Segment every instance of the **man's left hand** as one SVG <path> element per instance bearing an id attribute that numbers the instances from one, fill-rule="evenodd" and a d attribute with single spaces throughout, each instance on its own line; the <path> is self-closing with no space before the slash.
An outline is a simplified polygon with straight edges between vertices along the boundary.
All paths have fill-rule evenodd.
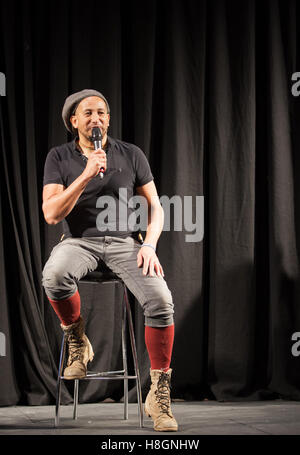
<path id="1" fill-rule="evenodd" d="M 151 247 L 147 246 L 142 246 L 139 251 L 137 255 L 137 263 L 138 267 L 142 267 L 143 265 L 143 275 L 147 275 L 149 273 L 150 276 L 155 276 L 155 272 L 157 276 L 164 276 L 164 273 L 161 265 L 157 256 L 155 252 Z"/>

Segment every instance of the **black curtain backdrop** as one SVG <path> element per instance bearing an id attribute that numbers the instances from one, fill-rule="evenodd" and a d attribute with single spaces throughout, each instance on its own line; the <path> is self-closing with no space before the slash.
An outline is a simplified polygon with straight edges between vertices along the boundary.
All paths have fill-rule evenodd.
<path id="1" fill-rule="evenodd" d="M 57 318 L 44 295 L 41 283 L 42 267 L 61 234 L 61 226 L 48 226 L 44 221 L 41 208 L 43 167 L 49 149 L 70 139 L 64 128 L 60 113 L 66 96 L 85 87 L 102 91 L 110 102 L 112 117 L 110 135 L 140 146 L 150 161 L 159 195 L 205 197 L 204 240 L 197 243 L 186 243 L 184 231 L 163 232 L 157 250 L 175 301 L 175 341 L 173 355 L 173 398 L 200 400 L 206 398 L 222 401 L 274 399 L 300 399 L 300 358 L 292 355 L 292 334 L 300 330 L 300 286 L 299 263 L 300 219 L 300 168 L 299 141 L 300 98 L 291 95 L 292 74 L 300 69 L 300 3 L 294 0 L 226 1 L 124 1 L 119 0 L 82 2 L 68 1 L 34 2 L 9 0 L 0 3 L 0 71 L 6 75 L 6 95 L 0 98 L 1 157 L 0 180 L 0 330 L 6 338 L 5 355 L 0 357 L 0 405 L 30 404 L 39 405 L 54 403 L 61 330 Z M 96 353 L 95 368 L 112 368 L 119 363 L 119 340 L 121 289 L 113 285 L 104 286 L 80 284 L 83 310 Z M 97 381 L 81 386 L 81 402 L 122 399 L 122 383 Z M 149 384 L 149 362 L 144 341 L 143 313 L 131 296 L 141 369 L 144 396 Z M 71 384 L 65 384 L 62 402 L 71 403 Z M 136 400 L 133 383 L 129 399 Z"/>

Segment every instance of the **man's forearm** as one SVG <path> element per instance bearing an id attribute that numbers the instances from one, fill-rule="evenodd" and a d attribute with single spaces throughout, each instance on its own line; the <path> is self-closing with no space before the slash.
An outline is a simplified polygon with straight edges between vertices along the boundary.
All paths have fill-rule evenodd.
<path id="1" fill-rule="evenodd" d="M 148 243 L 156 247 L 159 238 L 163 228 L 164 220 L 164 213 L 162 208 L 159 204 L 149 209 L 148 218 L 149 219 L 146 234 L 144 241 L 144 243 Z"/>
<path id="2" fill-rule="evenodd" d="M 50 198 L 43 203 L 43 210 L 46 222 L 49 224 L 56 224 L 63 220 L 72 210 L 80 196 L 84 190 L 91 179 L 86 177 L 85 175 L 81 174 L 72 184 L 63 191 L 57 195 L 55 195 Z"/>

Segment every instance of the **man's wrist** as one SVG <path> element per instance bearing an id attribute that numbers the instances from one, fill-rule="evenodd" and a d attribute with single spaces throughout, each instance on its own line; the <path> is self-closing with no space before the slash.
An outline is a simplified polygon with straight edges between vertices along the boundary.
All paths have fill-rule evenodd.
<path id="1" fill-rule="evenodd" d="M 79 177 L 81 184 L 85 186 L 83 187 L 87 186 L 87 185 L 93 178 L 93 177 L 86 174 L 84 170 L 81 175 Z"/>
<path id="2" fill-rule="evenodd" d="M 156 253 L 156 247 L 153 245 L 149 243 L 144 243 L 143 242 L 142 247 L 146 246 L 151 247 Z"/>

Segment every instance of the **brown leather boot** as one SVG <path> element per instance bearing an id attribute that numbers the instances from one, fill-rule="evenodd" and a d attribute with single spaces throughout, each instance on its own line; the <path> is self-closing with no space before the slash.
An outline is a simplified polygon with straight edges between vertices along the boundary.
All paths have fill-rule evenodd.
<path id="1" fill-rule="evenodd" d="M 88 361 L 92 361 L 94 354 L 92 347 L 87 337 L 84 332 L 84 322 L 81 316 L 77 322 L 67 326 L 61 325 L 66 337 L 68 350 L 68 355 L 67 366 L 64 371 L 64 379 L 80 379 L 86 376 L 87 372 L 87 365 Z"/>
<path id="2" fill-rule="evenodd" d="M 145 401 L 145 412 L 154 422 L 154 429 L 157 431 L 178 431 L 178 425 L 173 415 L 171 410 L 170 387 L 171 373 L 173 369 L 169 369 L 166 373 L 161 370 L 150 370 L 151 381 L 152 381 L 151 387 Z"/>

